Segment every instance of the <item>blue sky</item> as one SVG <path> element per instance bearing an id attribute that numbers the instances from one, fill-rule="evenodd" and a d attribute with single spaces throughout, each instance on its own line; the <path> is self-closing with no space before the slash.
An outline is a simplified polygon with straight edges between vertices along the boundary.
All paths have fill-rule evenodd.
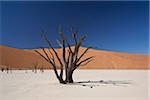
<path id="1" fill-rule="evenodd" d="M 41 46 L 47 47 L 48 46 L 42 39 L 38 33 L 42 30 L 45 30 L 53 44 L 56 48 L 56 39 L 59 38 L 57 31 L 59 24 L 61 24 L 63 28 L 63 31 L 67 38 L 71 39 L 71 34 L 69 31 L 71 26 L 73 26 L 79 30 L 79 35 L 86 33 L 87 34 L 87 38 L 83 46 L 92 46 L 97 49 L 107 50 L 121 52 L 125 52 L 137 54 L 148 54 L 149 38 L 149 2 L 135 1 L 134 2 L 128 1 L 115 1 L 103 2 L 105 1 L 85 2 L 54 2 L 47 1 L 43 2 L 26 2 L 22 1 L 22 2 L 17 1 L 9 2 L 1 2 L 1 38 L 0 45 L 4 45 L 21 49 L 28 48 L 35 48 Z"/>

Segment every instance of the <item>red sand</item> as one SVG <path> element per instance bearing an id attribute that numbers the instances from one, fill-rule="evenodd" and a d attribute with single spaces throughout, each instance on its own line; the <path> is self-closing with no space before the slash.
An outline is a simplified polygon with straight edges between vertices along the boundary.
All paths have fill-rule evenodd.
<path id="1" fill-rule="evenodd" d="M 81 66 L 81 68 L 86 69 L 149 69 L 149 60 L 148 62 L 149 55 L 133 54 L 123 53 L 113 52 L 98 50 L 91 49 L 84 57 L 85 58 L 91 56 L 95 56 L 94 60 L 87 65 L 85 66 Z M 47 62 L 45 60 L 32 50 L 21 50 L 4 46 L 0 46 L 0 67 L 7 67 L 14 69 L 33 69 L 34 67 L 34 63 L 37 62 L 38 62 L 38 68 L 44 67 L 45 68 L 51 68 L 50 64 Z M 61 49 L 56 49 L 61 58 L 62 58 Z M 86 48 L 81 48 L 79 54 L 80 55 L 85 49 Z M 38 50 L 41 52 L 42 52 L 42 50 Z"/>

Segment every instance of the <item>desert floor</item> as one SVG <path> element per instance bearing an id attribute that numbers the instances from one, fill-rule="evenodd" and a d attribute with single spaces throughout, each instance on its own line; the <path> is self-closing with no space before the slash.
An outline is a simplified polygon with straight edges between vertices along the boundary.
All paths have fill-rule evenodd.
<path id="1" fill-rule="evenodd" d="M 0 72 L 0 99 L 3 100 L 149 100 L 148 97 L 148 82 L 150 82 L 150 80 L 148 80 L 148 74 L 150 74 L 150 71 L 144 70 L 79 70 L 75 71 L 74 75 L 74 79 L 75 83 L 74 84 L 66 85 L 59 84 L 54 75 L 53 71 L 51 70 L 44 71 L 42 74 L 39 70 L 36 74 L 31 71 L 32 70 L 26 70 L 28 71 L 22 70 L 24 71 L 12 71 L 12 73 Z"/>

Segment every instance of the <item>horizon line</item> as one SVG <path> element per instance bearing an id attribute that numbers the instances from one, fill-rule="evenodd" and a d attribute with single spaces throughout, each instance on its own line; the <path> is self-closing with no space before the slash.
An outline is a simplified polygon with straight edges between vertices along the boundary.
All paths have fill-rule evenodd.
<path id="1" fill-rule="evenodd" d="M 150 55 L 148 51 L 148 54 L 138 53 L 134 53 L 124 52 L 111 50 L 102 48 L 101 49 L 99 48 L 94 48 L 92 47 L 93 50 L 106 51 L 111 52 L 122 53 L 133 54 L 146 55 Z M 0 44 L 0 46 L 5 46 L 5 47 L 17 49 L 22 50 L 27 50 L 40 49 L 40 47 L 37 47 L 33 48 L 35 47 L 29 48 L 20 48 L 11 46 L 5 45 Z M 62 47 L 54 47 L 54 49 L 60 49 Z M 80 46 L 83 48 L 87 48 L 87 46 Z M 49 48 L 51 47 L 46 47 L 46 46 L 43 48 Z M 72 45 L 71 47 L 73 47 Z M 66 48 L 67 48 L 67 47 L 66 46 Z"/>

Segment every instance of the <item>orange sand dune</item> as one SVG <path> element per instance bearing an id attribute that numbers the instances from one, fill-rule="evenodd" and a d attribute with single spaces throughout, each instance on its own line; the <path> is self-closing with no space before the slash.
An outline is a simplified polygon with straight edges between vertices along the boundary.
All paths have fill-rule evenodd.
<path id="1" fill-rule="evenodd" d="M 111 52 L 99 50 L 90 49 L 87 54 L 83 59 L 90 56 L 95 56 L 93 61 L 89 63 L 89 64 L 85 66 L 81 66 L 81 68 L 86 69 L 149 69 L 148 57 L 150 56 L 146 55 L 134 54 L 123 53 Z M 8 67 L 14 69 L 33 69 L 36 62 L 38 63 L 37 67 L 39 68 L 43 67 L 44 68 L 51 68 L 50 64 L 47 62 L 45 60 L 32 50 L 21 50 L 4 46 L 0 46 L 0 67 Z M 56 50 L 61 58 L 62 58 L 61 49 L 56 49 Z M 86 48 L 84 48 L 80 48 L 79 56 L 85 49 Z M 43 53 L 42 50 L 39 49 L 40 52 Z M 58 62 L 57 60 L 56 63 Z M 72 48 L 73 50 L 73 47 Z"/>

